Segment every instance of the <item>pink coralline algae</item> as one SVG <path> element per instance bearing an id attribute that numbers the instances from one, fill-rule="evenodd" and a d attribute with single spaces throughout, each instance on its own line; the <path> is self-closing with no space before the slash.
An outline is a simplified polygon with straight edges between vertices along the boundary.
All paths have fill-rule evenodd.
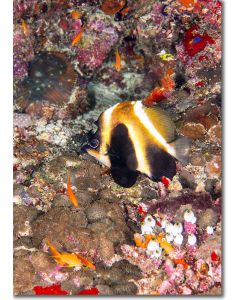
<path id="1" fill-rule="evenodd" d="M 164 269 L 167 274 L 169 277 L 174 273 L 175 269 L 173 266 L 173 262 L 172 264 L 171 260 L 167 260 L 164 264 Z"/>
<path id="2" fill-rule="evenodd" d="M 185 295 L 191 295 L 192 294 L 192 290 L 185 286 L 179 288 L 182 290 L 182 294 Z"/>
<path id="3" fill-rule="evenodd" d="M 33 42 L 32 37 L 30 38 L 25 36 L 23 30 L 19 27 L 14 30 L 13 39 L 13 76 L 17 79 L 23 79 L 27 74 L 27 69 L 28 65 L 27 64 L 33 57 Z"/>
<path id="4" fill-rule="evenodd" d="M 159 25 L 160 24 L 161 24 L 163 18 L 162 11 L 164 7 L 159 3 L 155 3 L 153 6 L 152 11 L 152 17 L 154 21 L 154 23 Z"/>
<path id="5" fill-rule="evenodd" d="M 195 234 L 196 232 L 196 224 L 194 224 L 190 222 L 185 221 L 184 224 L 184 229 L 187 234 Z"/>
<path id="6" fill-rule="evenodd" d="M 217 0 L 213 0 L 209 1 L 200 0 L 199 2 L 200 2 L 202 6 L 202 10 L 203 14 L 202 15 L 206 24 L 211 24 L 211 26 L 218 27 L 219 25 L 219 20 L 221 23 L 222 9 L 222 4 L 221 2 Z"/>
<path id="7" fill-rule="evenodd" d="M 214 269 L 213 267 L 214 271 L 213 269 L 214 273 L 213 271 L 213 277 L 215 281 L 215 282 L 220 283 L 221 283 L 221 277 L 222 271 L 221 264 L 220 264 Z"/>
<path id="8" fill-rule="evenodd" d="M 38 0 L 17 0 L 13 1 L 13 17 L 16 18 L 21 18 L 23 14 L 25 14 L 27 12 L 33 11 L 33 9 L 37 4 Z"/>
<path id="9" fill-rule="evenodd" d="M 118 40 L 118 34 L 115 28 L 112 27 L 102 20 L 92 20 L 87 26 L 84 32 L 81 42 L 76 51 L 77 53 L 77 58 L 81 65 L 85 66 L 92 70 L 101 66 L 103 62 L 112 48 Z"/>
<path id="10" fill-rule="evenodd" d="M 166 295 L 169 289 L 170 289 L 172 285 L 168 280 L 164 280 L 162 284 L 158 291 L 158 293 L 162 295 Z"/>

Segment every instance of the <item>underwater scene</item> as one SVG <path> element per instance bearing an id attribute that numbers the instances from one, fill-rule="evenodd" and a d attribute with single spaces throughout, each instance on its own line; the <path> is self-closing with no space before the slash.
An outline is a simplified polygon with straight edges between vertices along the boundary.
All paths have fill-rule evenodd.
<path id="1" fill-rule="evenodd" d="M 221 295 L 222 237 L 222 208 L 221 117 L 222 113 L 221 88 L 222 64 L 222 2 L 215 0 L 45 0 L 13 0 L 13 7 L 13 203 L 13 295 L 107 295 Z"/>

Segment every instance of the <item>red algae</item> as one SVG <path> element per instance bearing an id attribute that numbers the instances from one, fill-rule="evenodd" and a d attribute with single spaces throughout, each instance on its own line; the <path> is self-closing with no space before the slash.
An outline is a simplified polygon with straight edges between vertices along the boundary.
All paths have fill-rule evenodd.
<path id="1" fill-rule="evenodd" d="M 161 180 L 165 187 L 168 188 L 171 181 L 169 181 L 171 180 L 166 177 L 164 176 L 163 175 Z"/>
<path id="2" fill-rule="evenodd" d="M 213 262 L 217 262 L 220 261 L 220 256 L 218 255 L 217 254 L 214 250 L 211 254 L 211 259 Z"/>
<path id="3" fill-rule="evenodd" d="M 84 290 L 83 290 L 77 293 L 77 295 L 97 295 L 99 294 L 99 290 L 96 288 L 92 288 Z"/>
<path id="4" fill-rule="evenodd" d="M 206 33 L 202 34 L 198 34 L 197 32 L 199 28 L 199 27 L 195 25 L 188 29 L 185 34 L 184 41 L 183 41 L 185 49 L 189 56 L 191 56 L 191 57 L 205 49 L 205 47 L 209 44 L 213 44 L 215 43 L 212 37 L 211 37 Z"/>
<path id="5" fill-rule="evenodd" d="M 167 69 L 162 79 L 161 80 L 161 86 L 154 88 L 152 92 L 143 100 L 143 104 L 147 106 L 151 106 L 153 104 L 161 101 L 166 99 L 170 94 L 171 91 L 173 91 L 175 84 L 172 78 L 171 78 L 173 74 L 173 70 L 170 68 L 168 69 Z"/>
<path id="6" fill-rule="evenodd" d="M 66 291 L 61 289 L 61 285 L 57 284 L 52 284 L 54 285 L 43 287 L 45 286 L 35 286 L 33 289 L 36 295 L 67 295 L 70 293 Z"/>

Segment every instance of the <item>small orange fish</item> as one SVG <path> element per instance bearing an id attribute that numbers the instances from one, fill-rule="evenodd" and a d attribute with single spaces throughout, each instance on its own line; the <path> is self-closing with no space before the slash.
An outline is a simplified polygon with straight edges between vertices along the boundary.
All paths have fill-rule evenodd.
<path id="1" fill-rule="evenodd" d="M 47 241 L 47 243 L 53 255 L 52 257 L 54 258 L 57 263 L 64 266 L 71 267 L 82 266 L 82 262 L 81 261 L 75 253 L 67 253 L 65 252 L 61 253 L 49 242 L 51 241 Z"/>
<path id="2" fill-rule="evenodd" d="M 69 198 L 74 207 L 77 208 L 78 206 L 78 201 L 75 195 L 72 190 L 71 185 L 70 179 L 70 175 L 68 175 L 67 191 Z"/>
<path id="3" fill-rule="evenodd" d="M 81 254 L 76 254 L 79 259 L 81 260 L 82 264 L 86 265 L 85 266 L 94 270 L 96 270 L 96 267 L 91 263 L 93 262 L 91 262 L 85 258 L 80 255 Z"/>
<path id="4" fill-rule="evenodd" d="M 121 59 L 118 49 L 116 49 L 116 62 L 114 66 L 117 71 L 119 72 L 120 71 L 122 66 L 121 65 Z"/>
<path id="5" fill-rule="evenodd" d="M 21 27 L 22 27 L 23 32 L 25 36 L 29 36 L 30 33 L 29 28 L 25 20 L 22 19 Z"/>
<path id="6" fill-rule="evenodd" d="M 73 46 L 79 42 L 83 34 L 84 30 L 84 26 L 83 25 L 79 33 L 73 38 L 72 42 L 72 46 Z"/>
<path id="7" fill-rule="evenodd" d="M 80 18 L 81 14 L 79 11 L 72 11 L 71 14 L 72 19 L 76 20 Z"/>

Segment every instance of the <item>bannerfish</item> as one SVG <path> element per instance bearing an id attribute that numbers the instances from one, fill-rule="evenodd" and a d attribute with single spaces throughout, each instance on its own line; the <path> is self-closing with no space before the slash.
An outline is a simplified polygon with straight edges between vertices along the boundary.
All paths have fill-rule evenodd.
<path id="1" fill-rule="evenodd" d="M 88 135 L 88 143 L 81 148 L 104 165 L 110 168 L 110 172 L 115 182 L 123 187 L 131 187 L 136 181 L 139 173 L 143 173 L 156 182 L 160 181 L 163 176 L 172 179 L 176 172 L 176 159 L 186 164 L 188 160 L 189 139 L 177 136 L 174 123 L 164 110 L 157 106 L 147 107 L 142 104 L 142 101 L 127 101 L 117 104 L 109 108 L 100 115 L 96 123 L 98 127 L 97 131 Z"/>

